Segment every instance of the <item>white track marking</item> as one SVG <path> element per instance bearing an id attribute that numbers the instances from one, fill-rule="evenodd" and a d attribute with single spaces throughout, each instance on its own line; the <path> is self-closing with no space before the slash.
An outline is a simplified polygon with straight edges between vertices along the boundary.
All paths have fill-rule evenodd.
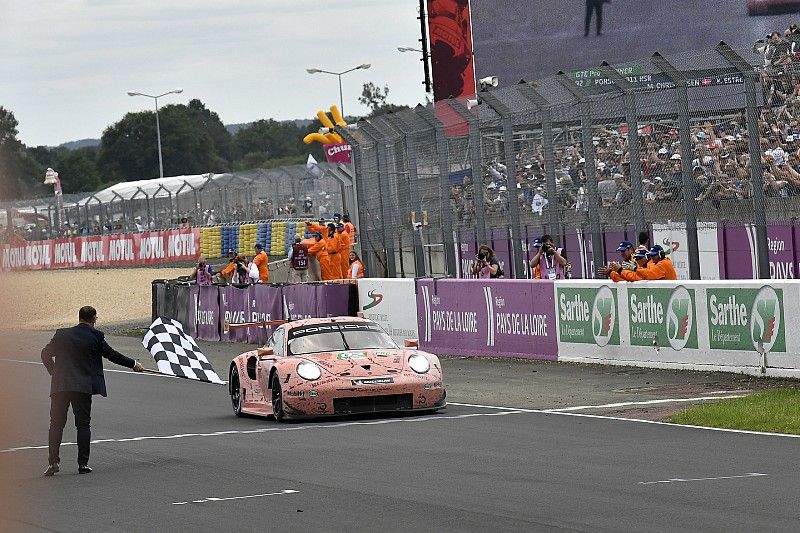
<path id="1" fill-rule="evenodd" d="M 685 428 L 752 435 L 791 438 L 800 438 L 800 435 L 758 431 L 676 424 L 664 422 L 573 412 L 577 410 L 604 408 L 612 406 L 643 405 L 654 400 L 642 402 L 625 402 L 614 404 L 580 406 L 554 409 L 541 409 L 519 408 L 468 403 L 448 402 L 449 405 L 502 411 L 497 413 L 476 413 L 452 416 L 437 416 L 415 419 L 394 419 L 308 426 L 263 428 L 254 430 L 236 430 L 207 433 L 193 433 L 165 436 L 150 436 L 119 439 L 99 439 L 92 443 L 117 442 L 130 442 L 144 440 L 162 440 L 193 437 L 208 437 L 232 434 L 241 434 L 260 433 L 272 431 L 290 431 L 323 428 L 332 428 L 351 425 L 373 425 L 403 422 L 416 422 L 443 419 L 453 419 L 526 413 L 580 417 L 626 422 L 667 426 L 673 428 Z M 25 446 L 0 450 L 1 453 L 31 450 L 48 449 L 47 445 L 40 446 Z M 717 400 L 721 397 L 688 398 L 657 400 L 663 402 L 699 401 L 705 398 Z M 0 358 L 0 361 L 34 364 L 43 364 L 39 362 L 5 359 Z M 137 374 L 131 371 L 109 370 L 115 372 L 130 374 Z M 65 445 L 78 445 L 75 443 L 61 443 Z M 137 375 L 157 375 L 141 373 Z M 716 391 L 708 394 L 716 394 Z"/>
<path id="2" fill-rule="evenodd" d="M 210 497 L 203 499 L 179 502 L 172 502 L 172 505 L 184 505 L 194 503 L 202 503 L 226 501 L 247 499 L 264 497 L 300 493 L 298 490 L 286 489 L 278 492 L 232 497 Z"/>
<path id="3" fill-rule="evenodd" d="M 686 479 L 678 478 L 674 478 L 666 480 L 638 482 L 640 485 L 663 484 L 693 482 L 705 481 L 722 480 L 745 478 L 767 476 L 770 474 L 762 473 L 749 473 L 744 475 L 724 476 Z"/>
<path id="4" fill-rule="evenodd" d="M 549 409 L 542 410 L 544 412 L 550 413 L 578 411 L 590 409 L 599 409 L 654 405 L 670 403 L 681 403 L 699 401 L 720 400 L 721 396 L 702 396 L 704 397 L 684 398 L 678 398 L 660 399 L 641 401 L 636 401 L 622 402 L 599 405 L 589 405 Z M 723 398 L 741 398 L 747 396 L 740 394 L 738 395 L 728 395 Z"/>
<path id="5" fill-rule="evenodd" d="M 789 438 L 800 438 L 799 434 L 792 434 L 756 431 L 702 426 L 690 425 L 656 421 L 618 417 L 582 413 L 553 411 L 555 412 L 540 411 L 541 413 L 562 416 L 578 417 L 636 423 L 658 425 L 679 429 L 686 428 L 711 431 L 762 436 L 780 437 Z"/>
<path id="6" fill-rule="evenodd" d="M 129 370 L 112 369 L 104 368 L 104 372 L 120 373 L 125 374 L 133 374 L 141 376 L 150 376 L 166 378 L 178 378 L 178 376 L 171 375 L 152 372 L 136 372 Z M 8 362 L 38 365 L 44 366 L 42 362 L 10 359 L 0 358 L 0 362 Z M 223 381 L 222 384 L 227 385 L 228 381 Z M 198 380 L 188 380 L 191 381 L 200 381 Z"/>
<path id="7" fill-rule="evenodd" d="M 688 402 L 718 400 L 724 397 L 720 396 L 702 396 L 704 397 L 681 398 L 672 398 L 637 401 L 621 402 L 607 404 L 574 406 L 561 408 L 539 409 L 532 409 L 508 407 L 464 403 L 448 402 L 448 405 L 453 405 L 467 407 L 525 412 L 534 413 L 560 413 L 596 409 L 602 409 L 663 404 L 672 403 L 681 403 Z M 727 395 L 723 398 L 740 398 L 746 395 L 739 394 L 737 395 Z"/>
<path id="8" fill-rule="evenodd" d="M 472 413 L 449 416 L 431 416 L 416 418 L 401 418 L 378 420 L 357 421 L 328 424 L 293 426 L 270 427 L 247 430 L 231 430 L 203 433 L 189 433 L 170 435 L 133 437 L 113 439 L 100 439 L 91 441 L 92 444 L 107 443 L 120 443 L 156 440 L 170 440 L 186 438 L 207 437 L 215 437 L 231 435 L 241 435 L 285 431 L 296 431 L 337 428 L 342 427 L 379 425 L 401 423 L 412 423 L 429 422 L 439 420 L 455 420 L 479 417 L 501 416 L 521 413 L 521 411 L 507 411 L 505 412 L 481 413 Z M 0 453 L 6 453 L 22 451 L 47 449 L 48 445 L 40 445 L 36 446 L 24 446 L 0 450 Z M 76 442 L 65 442 L 62 446 L 77 446 Z"/>

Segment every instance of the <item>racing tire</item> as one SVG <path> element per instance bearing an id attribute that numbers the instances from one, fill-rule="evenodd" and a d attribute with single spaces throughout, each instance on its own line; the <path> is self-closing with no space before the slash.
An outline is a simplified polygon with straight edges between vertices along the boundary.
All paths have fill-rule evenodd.
<path id="1" fill-rule="evenodd" d="M 229 391 L 231 398 L 232 406 L 234 413 L 237 417 L 243 417 L 242 406 L 243 401 L 238 370 L 236 366 L 232 365 L 230 370 L 229 379 Z"/>
<path id="2" fill-rule="evenodd" d="M 280 380 L 277 373 L 273 375 L 271 383 L 271 395 L 273 414 L 276 421 L 281 422 L 286 422 L 286 417 L 284 409 L 282 390 Z"/>

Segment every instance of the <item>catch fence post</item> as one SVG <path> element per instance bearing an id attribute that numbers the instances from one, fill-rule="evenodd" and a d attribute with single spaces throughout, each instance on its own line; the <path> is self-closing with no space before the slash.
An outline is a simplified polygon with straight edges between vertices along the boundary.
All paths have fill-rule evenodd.
<path id="1" fill-rule="evenodd" d="M 469 129 L 469 139 L 470 161 L 472 172 L 471 180 L 473 187 L 473 198 L 475 209 L 476 231 L 477 229 L 478 240 L 483 241 L 486 237 L 485 206 L 483 186 L 483 159 L 480 127 L 478 117 L 462 103 L 459 100 L 451 98 L 446 101 L 451 107 L 455 111 L 466 121 Z"/>
<path id="2" fill-rule="evenodd" d="M 412 211 L 418 216 L 422 217 L 422 212 L 418 188 L 418 175 L 416 151 L 409 148 L 409 139 L 406 132 L 408 127 L 397 113 L 390 113 L 385 115 L 387 125 L 393 129 L 401 138 L 405 149 L 406 159 L 407 185 L 408 193 Z M 422 243 L 421 232 L 421 228 L 412 227 L 415 273 L 415 277 L 423 277 L 426 273 L 424 250 Z M 410 214 L 403 223 L 411 223 Z"/>
<path id="3" fill-rule="evenodd" d="M 695 195 L 696 187 L 694 181 L 692 166 L 692 151 L 690 133 L 688 94 L 688 85 L 686 77 L 675 69 L 675 67 L 657 52 L 651 58 L 652 63 L 660 70 L 676 85 L 678 110 L 677 114 L 680 146 L 681 150 L 681 164 L 684 190 L 683 194 L 686 223 L 687 240 L 689 265 L 689 276 L 691 280 L 700 280 L 699 248 L 697 232 L 697 213 Z"/>
<path id="4" fill-rule="evenodd" d="M 512 113 L 508 107 L 489 91 L 479 92 L 479 98 L 500 116 L 502 125 L 504 154 L 504 160 L 506 167 L 506 185 L 508 197 L 508 206 L 509 210 L 514 278 L 524 279 L 526 273 L 525 264 L 521 243 L 522 235 L 516 176 L 517 172 L 514 148 Z"/>
<path id="5" fill-rule="evenodd" d="M 452 214 L 450 203 L 450 186 L 449 182 L 450 164 L 448 148 L 443 125 L 429 108 L 418 105 L 415 109 L 416 114 L 430 126 L 434 129 L 436 150 L 438 158 L 439 172 L 439 192 L 442 240 L 444 249 L 445 271 L 449 277 L 456 277 L 456 264 Z"/>
<path id="6" fill-rule="evenodd" d="M 538 108 L 541 122 L 547 196 L 548 202 L 548 233 L 555 238 L 556 242 L 564 247 L 564 242 L 559 212 L 560 208 L 557 199 L 558 194 L 555 173 L 555 165 L 553 131 L 551 103 L 529 83 L 521 83 L 516 86 L 519 93 Z"/>
<path id="7" fill-rule="evenodd" d="M 380 201 L 380 207 L 383 241 L 386 257 L 387 277 L 392 278 L 397 276 L 393 228 L 396 223 L 390 192 L 388 151 L 386 145 L 386 139 L 378 129 L 365 121 L 359 123 L 359 130 L 374 143 L 377 153 L 379 186 L 377 191 Z"/>
<path id="8" fill-rule="evenodd" d="M 640 145 L 638 133 L 638 116 L 635 92 L 632 84 L 607 62 L 602 62 L 600 72 L 613 81 L 613 86 L 623 94 L 625 105 L 625 116 L 628 128 L 627 136 L 630 159 L 630 173 L 633 201 L 634 223 L 637 233 L 649 230 L 645 219 L 641 164 L 640 155 Z"/>
<path id="9" fill-rule="evenodd" d="M 558 79 L 562 86 L 566 89 L 578 100 L 580 107 L 581 135 L 585 161 L 585 169 L 587 177 L 587 199 L 588 207 L 589 227 L 592 238 L 592 261 L 594 266 L 590 275 L 594 277 L 598 267 L 605 263 L 604 256 L 603 237 L 601 233 L 599 211 L 600 207 L 597 183 L 595 152 L 593 141 L 593 106 L 588 94 L 563 72 L 559 72 Z"/>
<path id="10" fill-rule="evenodd" d="M 368 246 L 364 234 L 366 227 L 362 225 L 362 221 L 367 222 L 368 218 L 365 207 L 364 209 L 359 200 L 366 197 L 363 188 L 363 174 L 364 170 L 362 156 L 362 148 L 360 143 L 351 133 L 348 129 L 337 125 L 334 130 L 351 146 L 352 172 L 349 175 L 353 181 L 355 208 L 350 214 L 353 222 L 361 236 L 359 237 L 357 246 L 359 249 L 361 260 L 364 265 L 365 271 L 374 274 L 377 272 L 373 259 L 371 249 L 365 253 L 365 247 Z"/>
<path id="11" fill-rule="evenodd" d="M 746 95 L 746 104 L 745 113 L 747 126 L 753 211 L 754 211 L 754 226 L 756 234 L 756 251 L 758 271 L 756 277 L 762 279 L 770 279 L 770 268 L 768 250 L 768 245 L 763 168 L 761 158 L 759 118 L 759 112 L 756 96 L 757 86 L 756 81 L 758 74 L 749 63 L 724 42 L 720 42 L 715 49 L 721 55 L 743 76 Z"/>

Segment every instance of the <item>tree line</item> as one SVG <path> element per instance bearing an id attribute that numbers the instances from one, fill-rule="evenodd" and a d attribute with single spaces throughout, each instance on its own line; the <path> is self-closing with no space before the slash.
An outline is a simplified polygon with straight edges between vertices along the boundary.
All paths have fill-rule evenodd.
<path id="1" fill-rule="evenodd" d="M 47 167 L 58 170 L 64 194 L 94 191 L 120 182 L 156 178 L 159 174 L 155 111 L 131 112 L 104 130 L 99 145 L 73 149 L 43 146 L 29 147 L 17 139 L 18 123 L 11 111 L 0 106 L 0 200 L 35 197 L 52 194 L 52 188 L 42 184 Z M 320 126 L 315 118 L 305 129 L 294 123 L 264 119 L 250 123 L 231 134 L 214 111 L 210 110 L 197 98 L 185 104 L 170 104 L 159 108 L 159 115 L 164 172 L 165 176 L 219 173 L 304 163 L 309 152 L 318 160 L 324 159 L 320 144 L 305 145 L 302 140 L 305 135 L 318 130 Z M 403 108 L 386 102 L 387 87 L 380 91 L 371 83 L 365 85 L 360 101 L 371 108 L 371 116 Z"/>

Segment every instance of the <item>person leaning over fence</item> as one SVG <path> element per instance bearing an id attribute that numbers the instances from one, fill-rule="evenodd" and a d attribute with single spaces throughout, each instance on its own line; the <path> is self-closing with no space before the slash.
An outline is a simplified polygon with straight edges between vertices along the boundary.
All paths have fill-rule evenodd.
<path id="1" fill-rule="evenodd" d="M 302 242 L 300 237 L 296 237 L 294 242 L 289 248 L 287 252 L 287 256 L 290 263 L 289 278 L 289 283 L 304 283 L 308 281 L 309 260 L 308 247 Z"/>
<path id="2" fill-rule="evenodd" d="M 504 277 L 504 273 L 494 252 L 489 246 L 484 244 L 479 246 L 478 251 L 471 267 L 471 274 L 482 279 L 490 278 L 495 279 Z"/>
<path id="3" fill-rule="evenodd" d="M 567 260 L 562 254 L 564 249 L 556 247 L 551 235 L 545 235 L 540 239 L 541 245 L 529 263 L 534 271 L 534 279 L 543 279 L 556 280 L 567 279 Z M 538 277 L 536 272 L 538 266 Z"/>
<path id="4" fill-rule="evenodd" d="M 645 269 L 649 261 L 648 249 L 640 245 L 633 254 L 633 258 L 636 263 L 636 268 L 632 270 L 623 269 L 620 271 L 613 270 L 611 265 L 606 266 L 602 272 L 604 274 L 615 282 L 623 282 L 621 281 L 632 282 L 639 281 L 636 274 L 639 269 Z"/>
<path id="5" fill-rule="evenodd" d="M 619 263 L 613 263 L 609 265 L 611 269 L 610 278 L 615 281 L 668 280 L 677 280 L 677 274 L 671 261 L 664 250 L 660 245 L 653 245 L 647 253 L 649 260 L 646 266 L 637 268 L 636 271 L 624 271 Z"/>

